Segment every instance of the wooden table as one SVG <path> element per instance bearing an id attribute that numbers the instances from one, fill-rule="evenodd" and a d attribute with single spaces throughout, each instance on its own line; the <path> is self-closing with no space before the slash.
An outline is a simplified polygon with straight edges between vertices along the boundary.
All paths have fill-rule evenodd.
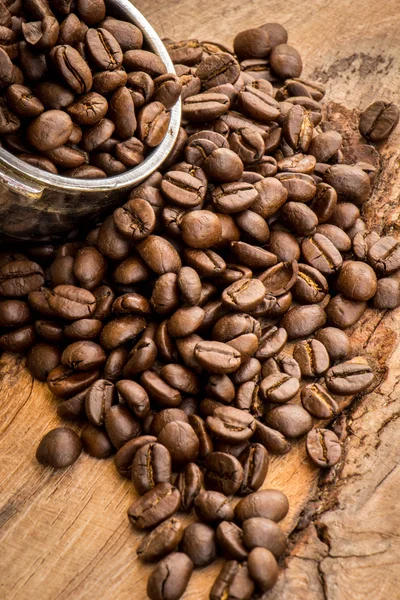
<path id="1" fill-rule="evenodd" d="M 400 600 L 400 512 L 399 507 L 400 461 L 400 349 L 397 342 L 400 331 L 400 311 L 387 312 L 370 309 L 352 334 L 352 340 L 358 352 L 369 355 L 376 363 L 379 385 L 372 393 L 356 400 L 346 412 L 341 424 L 348 437 L 344 443 L 344 462 L 326 476 L 320 473 L 306 458 L 303 441 L 296 444 L 289 455 L 272 459 L 266 486 L 285 490 L 292 506 L 283 526 L 290 535 L 289 551 L 277 587 L 265 597 L 269 600 Z M 125 512 L 136 495 L 130 483 L 119 478 L 112 461 L 98 461 L 84 454 L 70 470 L 56 472 L 40 467 L 35 460 L 36 445 L 44 433 L 61 423 L 55 415 L 56 401 L 44 385 L 33 381 L 20 359 L 4 354 L 0 360 L 0 599 L 9 600 L 144 600 L 148 569 L 137 560 L 135 552 L 139 536 L 129 525 Z M 278 21 L 288 28 L 291 42 L 300 50 L 305 64 L 304 75 L 326 84 L 329 117 L 347 129 L 346 141 L 357 138 L 356 108 L 365 108 L 375 97 L 399 102 L 400 16 L 398 0 L 299 0 L 295 2 L 286 0 L 202 0 L 138 0 L 136 5 L 162 35 L 177 39 L 188 37 L 211 38 L 230 44 L 237 31 L 269 21 Z M 400 207 L 400 129 L 382 149 L 382 161 L 373 196 L 364 211 L 369 226 L 398 236 Z M 195 572 L 184 599 L 205 600 L 221 563 Z"/>

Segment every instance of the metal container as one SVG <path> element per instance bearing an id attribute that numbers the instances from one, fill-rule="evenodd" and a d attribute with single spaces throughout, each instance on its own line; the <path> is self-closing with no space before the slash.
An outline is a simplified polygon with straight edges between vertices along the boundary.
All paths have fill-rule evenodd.
<path id="1" fill-rule="evenodd" d="M 84 180 L 59 176 L 40 170 L 25 163 L 4 149 L 0 147 L 0 236 L 35 241 L 49 241 L 56 240 L 75 228 L 89 223 L 124 200 L 128 191 L 145 179 L 160 166 L 170 152 L 176 140 L 180 126 L 181 112 L 181 103 L 179 102 L 171 109 L 170 126 L 163 142 L 149 154 L 143 163 L 121 175 L 102 179 Z M 173 64 L 161 40 L 143 15 L 127 0 L 105 0 L 109 11 L 112 16 L 132 22 L 142 30 L 144 37 L 144 46 L 158 55 L 164 63 L 168 72 L 174 72 Z"/>

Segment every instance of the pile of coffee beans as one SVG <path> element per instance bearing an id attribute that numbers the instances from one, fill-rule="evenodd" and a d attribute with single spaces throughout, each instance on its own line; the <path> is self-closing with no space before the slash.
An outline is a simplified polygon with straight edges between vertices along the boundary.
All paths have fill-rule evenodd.
<path id="1" fill-rule="evenodd" d="M 298 52 L 287 43 L 287 30 L 275 23 L 237 34 L 233 52 L 217 43 L 192 41 L 165 42 L 176 67 L 183 100 L 183 125 L 176 146 L 162 168 L 132 192 L 126 202 L 90 232 L 84 240 L 7 251 L 0 256 L 0 349 L 27 353 L 27 366 L 36 378 L 46 382 L 59 401 L 58 416 L 84 425 L 80 435 L 63 426 L 47 433 L 36 450 L 39 462 L 59 469 L 75 463 L 83 448 L 94 458 L 113 457 L 120 476 L 131 478 L 139 496 L 127 510 L 133 527 L 147 532 L 136 552 L 143 561 L 157 562 L 147 584 L 150 600 L 177 600 L 184 592 L 194 568 L 211 564 L 219 553 L 227 560 L 211 590 L 210 600 L 246 600 L 273 587 L 279 574 L 277 561 L 285 553 L 286 538 L 278 524 L 288 513 L 288 498 L 279 490 L 261 489 L 267 476 L 270 454 L 285 455 L 297 440 L 304 439 L 310 460 L 321 468 L 333 467 L 341 459 L 341 440 L 328 426 L 351 397 L 370 388 L 375 375 L 366 357 L 355 355 L 345 330 L 357 322 L 369 305 L 378 310 L 400 306 L 400 242 L 368 230 L 360 214 L 373 186 L 375 170 L 371 164 L 345 164 L 341 135 L 322 122 L 323 86 L 300 78 L 303 66 Z M 394 105 L 376 101 L 360 115 L 360 131 L 372 142 L 384 140 L 398 123 L 399 111 Z M 197 520 L 184 529 L 177 512 L 195 513 Z M 76 7 L 81 18 L 85 1 L 77 0 Z M 114 70 L 98 76 L 101 82 L 113 76 Z M 30 38 L 39 31 L 38 25 L 27 29 Z M 95 40 L 99 30 L 88 30 Z"/>
<path id="2" fill-rule="evenodd" d="M 176 75 L 168 73 L 162 59 L 144 47 L 142 31 L 131 23 L 117 19 L 110 15 L 103 0 L 0 0 L 0 141 L 5 148 L 29 164 L 54 174 L 83 179 L 94 179 L 118 175 L 141 163 L 148 152 L 161 143 L 169 127 L 169 109 L 175 104 L 181 93 L 181 84 Z"/>

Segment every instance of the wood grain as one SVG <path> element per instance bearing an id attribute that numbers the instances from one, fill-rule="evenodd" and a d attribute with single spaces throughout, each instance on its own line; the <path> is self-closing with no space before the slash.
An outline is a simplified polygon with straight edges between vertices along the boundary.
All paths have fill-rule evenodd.
<path id="1" fill-rule="evenodd" d="M 34 457 L 38 441 L 46 431 L 62 423 L 56 417 L 56 401 L 44 385 L 33 381 L 22 360 L 5 354 L 0 359 L 0 599 L 9 600 L 146 600 L 146 580 L 150 570 L 136 559 L 135 549 L 140 535 L 130 527 L 125 512 L 136 495 L 130 483 L 119 477 L 111 461 L 99 461 L 85 455 L 71 468 L 59 473 L 39 466 Z M 265 486 L 280 488 L 289 496 L 291 510 L 283 525 L 288 533 L 295 530 L 283 572 L 275 589 L 265 596 L 270 600 L 363 600 L 367 598 L 394 600 L 400 599 L 400 519 L 397 507 L 400 478 L 399 394 L 400 376 L 399 357 L 400 311 L 388 312 L 369 310 L 351 334 L 355 349 L 375 360 L 379 386 L 369 395 L 356 400 L 347 411 L 342 424 L 347 433 L 344 462 L 325 477 L 307 461 L 303 442 L 296 443 L 288 456 L 273 458 Z M 325 0 L 271 1 L 205 0 L 200 4 L 189 0 L 138 0 L 136 4 L 162 36 L 180 39 L 187 37 L 212 38 L 231 45 L 235 32 L 269 21 L 279 21 L 288 28 L 291 42 L 300 50 L 305 64 L 304 75 L 317 79 L 327 85 L 328 115 L 334 126 L 346 127 L 349 139 L 355 140 L 357 112 L 345 109 L 363 108 L 376 97 L 399 101 L 399 1 L 385 0 L 384 7 L 374 0 Z M 399 132 L 381 149 L 382 160 L 374 194 L 364 211 L 369 224 L 377 230 L 397 234 L 400 207 Z M 221 563 L 195 572 L 184 600 L 205 600 L 219 567 Z"/>

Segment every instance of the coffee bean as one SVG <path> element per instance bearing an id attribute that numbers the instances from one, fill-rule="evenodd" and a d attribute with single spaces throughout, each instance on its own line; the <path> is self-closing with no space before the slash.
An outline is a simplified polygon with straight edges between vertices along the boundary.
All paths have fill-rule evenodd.
<path id="1" fill-rule="evenodd" d="M 301 302 L 307 304 L 311 304 L 318 303 L 324 300 L 325 297 L 329 290 L 328 282 L 322 273 L 315 268 L 304 264 L 299 264 L 298 278 L 293 290 L 296 298 Z"/>
<path id="2" fill-rule="evenodd" d="M 286 437 L 293 438 L 297 438 L 301 437 L 309 431 L 312 427 L 312 417 L 302 407 L 291 403 L 289 403 L 271 409 L 267 415 L 265 422 L 270 427 L 276 429 Z"/>
<path id="3" fill-rule="evenodd" d="M 100 344 L 107 350 L 112 350 L 123 344 L 124 344 L 135 338 L 145 327 L 146 323 L 142 316 L 132 315 L 115 318 L 107 323 L 102 330 L 100 337 Z"/>
<path id="4" fill-rule="evenodd" d="M 250 600 L 253 595 L 254 589 L 254 582 L 250 579 L 247 564 L 248 563 L 240 563 L 235 560 L 232 560 L 225 563 L 213 585 L 210 592 L 210 600 L 224 600 L 225 597 L 240 600 Z"/>
<path id="5" fill-rule="evenodd" d="M 34 291 L 39 289 L 44 283 L 44 273 L 42 269 L 37 263 L 27 260 L 14 260 L 5 264 L 0 267 L 0 296 L 19 297 L 25 296 Z"/>
<path id="6" fill-rule="evenodd" d="M 137 500 L 132 503 L 128 510 L 128 516 L 131 523 L 138 529 L 143 529 L 152 528 L 156 526 L 173 515 L 178 509 L 180 501 L 180 495 L 178 490 L 169 483 L 160 483 L 153 488 Z"/>
<path id="7" fill-rule="evenodd" d="M 335 225 L 329 224 L 323 224 L 317 226 L 317 233 L 321 234 L 327 238 L 339 252 L 348 252 L 351 248 L 351 240 L 347 234 Z"/>
<path id="8" fill-rule="evenodd" d="M 331 467 L 338 463 L 341 457 L 341 448 L 340 441 L 334 432 L 326 429 L 318 428 L 310 431 L 307 436 L 306 447 L 308 455 L 314 463 L 321 467 Z"/>
<path id="9" fill-rule="evenodd" d="M 286 403 L 296 395 L 299 390 L 299 381 L 295 377 L 291 377 L 283 373 L 276 374 L 272 374 L 264 378 L 261 382 L 260 387 L 260 391 L 262 399 L 269 402 L 281 404 Z"/>
<path id="10" fill-rule="evenodd" d="M 247 553 L 242 540 L 243 533 L 240 527 L 233 523 L 224 521 L 218 525 L 216 532 L 216 536 L 219 547 L 222 551 L 223 554 L 226 559 L 231 559 L 240 561 L 246 559 Z"/>
<path id="11" fill-rule="evenodd" d="M 89 389 L 86 395 L 85 402 L 85 406 L 86 414 L 91 424 L 98 427 L 104 424 L 106 413 L 108 409 L 112 406 L 116 399 L 116 391 L 114 385 L 105 379 L 98 379 Z"/>
<path id="12" fill-rule="evenodd" d="M 268 518 L 256 517 L 245 520 L 242 525 L 243 533 L 243 542 L 246 548 L 250 551 L 255 548 L 265 548 L 271 552 L 277 560 L 286 550 L 286 538 L 280 527 L 272 520 Z"/>
<path id="13" fill-rule="evenodd" d="M 230 104 L 229 97 L 223 94 L 204 92 L 206 93 L 199 94 L 186 98 L 183 103 L 182 112 L 184 118 L 191 122 L 203 122 L 215 119 L 219 117 L 228 111 Z"/>
<path id="14" fill-rule="evenodd" d="M 375 295 L 377 287 L 377 279 L 375 273 L 369 265 L 356 261 L 346 261 L 340 271 L 338 279 L 338 286 L 344 295 L 355 301 L 367 301 Z"/>
<path id="15" fill-rule="evenodd" d="M 350 300 L 341 294 L 338 294 L 330 300 L 326 308 L 326 315 L 330 324 L 331 325 L 340 329 L 344 329 L 353 325 L 360 318 L 367 308 L 367 303 Z"/>
<path id="16" fill-rule="evenodd" d="M 185 554 L 189 556 L 195 567 L 202 567 L 206 566 L 214 561 L 216 557 L 215 531 L 212 527 L 203 523 L 192 523 L 184 530 L 181 545 L 181 549 Z"/>
<path id="17" fill-rule="evenodd" d="M 241 500 L 235 507 L 235 518 L 241 523 L 253 517 L 263 517 L 278 522 L 286 516 L 289 506 L 287 498 L 284 493 L 273 489 L 267 489 L 254 492 Z"/>
<path id="18" fill-rule="evenodd" d="M 187 423 L 180 421 L 175 421 L 166 425 L 162 430 L 158 436 L 158 442 L 163 445 L 169 450 L 173 464 L 182 466 L 189 462 L 192 462 L 196 460 L 199 452 L 199 440 L 196 435 L 194 429 Z"/>
<path id="19" fill-rule="evenodd" d="M 150 398 L 155 400 L 163 406 L 168 407 L 178 407 L 182 400 L 180 392 L 165 382 L 155 373 L 151 371 L 144 371 L 140 378 L 140 384 L 144 387 Z"/>
<path id="20" fill-rule="evenodd" d="M 61 350 L 55 346 L 40 342 L 32 346 L 29 351 L 27 357 L 26 365 L 34 377 L 40 381 L 46 381 L 49 374 L 52 370 L 59 366 L 61 359 Z"/>
<path id="21" fill-rule="evenodd" d="M 287 331 L 283 328 L 271 327 L 261 338 L 259 344 L 258 350 L 255 354 L 256 358 L 261 359 L 267 359 L 279 353 L 282 349 L 287 341 Z"/>
<path id="22" fill-rule="evenodd" d="M 171 42 L 167 43 L 166 47 L 171 58 L 174 64 L 190 65 L 194 65 L 200 62 L 203 54 L 203 49 L 199 41 L 194 39 L 175 42 Z"/>
<path id="23" fill-rule="evenodd" d="M 267 475 L 269 463 L 269 458 L 265 447 L 257 443 L 253 443 L 240 454 L 239 460 L 243 468 L 243 480 L 240 489 L 240 494 L 248 494 L 258 490 L 263 484 Z"/>
<path id="24" fill-rule="evenodd" d="M 373 300 L 374 307 L 379 309 L 396 308 L 400 303 L 400 284 L 397 280 L 390 278 L 382 278 L 377 281 L 377 288 L 376 293 Z"/>
<path id="25" fill-rule="evenodd" d="M 156 437 L 149 435 L 142 435 L 125 443 L 117 452 L 114 458 L 115 465 L 120 475 L 130 479 L 132 471 L 132 462 L 137 451 L 144 446 L 156 442 Z"/>
<path id="26" fill-rule="evenodd" d="M 300 367 L 302 375 L 306 377 L 317 377 L 329 369 L 329 355 L 324 345 L 317 340 L 312 339 L 299 342 L 294 347 L 293 355 Z"/>
<path id="27" fill-rule="evenodd" d="M 172 518 L 165 521 L 144 537 L 137 548 L 136 552 L 140 559 L 147 562 L 151 562 L 158 561 L 178 547 L 183 535 L 183 527 L 181 521 L 175 518 Z"/>
<path id="28" fill-rule="evenodd" d="M 82 450 L 82 445 L 79 436 L 69 428 L 59 427 L 48 432 L 42 439 L 38 446 L 36 453 L 36 458 L 40 463 L 57 469 L 69 467 L 79 458 Z"/>
<path id="29" fill-rule="evenodd" d="M 318 305 L 306 305 L 304 306 L 298 306 L 293 308 L 285 314 L 281 322 L 282 326 L 286 329 L 289 339 L 294 339 L 311 335 L 318 329 L 324 326 L 327 316 L 322 308 Z"/>
<path id="30" fill-rule="evenodd" d="M 325 275 L 331 275 L 341 268 L 343 260 L 341 254 L 330 240 L 320 233 L 315 233 L 312 237 L 304 238 L 301 245 L 302 252 L 306 261 L 313 267 Z"/>
<path id="31" fill-rule="evenodd" d="M 190 422 L 189 421 L 188 417 L 184 411 L 178 408 L 168 408 L 162 410 L 154 415 L 154 417 L 151 423 L 150 430 L 151 434 L 157 436 L 161 433 L 162 429 L 169 423 L 179 421 L 186 423 Z"/>
<path id="32" fill-rule="evenodd" d="M 307 384 L 302 388 L 301 395 L 302 403 L 305 409 L 314 417 L 323 419 L 330 418 L 339 412 L 339 407 L 336 402 L 328 392 L 323 387 L 318 384 Z"/>
<path id="33" fill-rule="evenodd" d="M 234 456 L 221 452 L 213 452 L 206 457 L 205 466 L 204 482 L 207 489 L 217 491 L 227 495 L 231 495 L 237 492 L 243 481 L 243 469 L 240 463 Z"/>
<path id="34" fill-rule="evenodd" d="M 114 449 L 106 433 L 102 429 L 96 428 L 91 425 L 86 425 L 81 433 L 81 440 L 83 448 L 89 455 L 101 459 L 109 458 L 113 453 Z"/>
<path id="35" fill-rule="evenodd" d="M 219 374 L 226 373 L 230 373 L 236 370 L 240 365 L 241 360 L 240 353 L 226 344 L 221 342 L 202 341 L 197 343 L 194 349 L 194 356 L 201 366 L 202 366 L 210 372 Z"/>
<path id="36" fill-rule="evenodd" d="M 205 423 L 201 417 L 197 415 L 193 414 L 189 416 L 189 422 L 196 434 L 199 440 L 199 459 L 204 460 L 213 450 L 213 443 L 209 434 Z"/>
<path id="37" fill-rule="evenodd" d="M 215 409 L 213 416 L 207 417 L 207 425 L 213 434 L 219 439 L 232 443 L 238 443 L 247 440 L 253 435 L 255 428 L 255 421 L 252 415 L 244 411 L 231 407 L 224 407 Z"/>
<path id="38" fill-rule="evenodd" d="M 369 249 L 367 253 L 367 259 L 378 275 L 382 276 L 391 274 L 399 268 L 397 264 L 400 264 L 400 247 L 396 239 L 390 236 L 384 236 L 374 243 Z"/>
<path id="39" fill-rule="evenodd" d="M 351 349 L 351 345 L 349 339 L 345 333 L 334 327 L 328 327 L 318 331 L 315 337 L 319 341 L 324 345 L 332 362 L 336 362 L 348 358 Z"/>
<path id="40" fill-rule="evenodd" d="M 257 584 L 258 588 L 264 592 L 272 588 L 275 584 L 278 578 L 278 566 L 275 557 L 268 549 L 257 547 L 250 552 L 248 556 L 248 572 L 253 581 Z"/>
<path id="41" fill-rule="evenodd" d="M 203 482 L 203 475 L 201 470 L 196 463 L 188 463 L 185 467 L 183 471 L 180 472 L 176 485 L 181 495 L 181 510 L 188 513 L 193 507 L 194 503 L 202 488 Z M 201 451 L 199 456 L 202 456 Z M 201 446 L 201 439 L 200 441 L 200 448 Z"/>
<path id="42" fill-rule="evenodd" d="M 160 483 L 170 483 L 171 477 L 171 457 L 168 451 L 163 445 L 156 443 L 150 443 L 143 446 L 136 452 L 132 462 L 132 480 L 138 493 L 142 495 Z"/>
<path id="43" fill-rule="evenodd" d="M 364 203 L 368 197 L 370 190 L 370 181 L 368 175 L 359 168 L 354 166 L 338 164 L 336 165 L 332 165 L 325 174 L 325 181 L 335 189 L 338 195 L 339 200 L 344 199 L 358 205 L 360 205 Z"/>
<path id="44" fill-rule="evenodd" d="M 67 399 L 87 388 L 95 381 L 99 378 L 100 371 L 95 370 L 84 372 L 77 372 L 62 365 L 61 365 L 50 371 L 47 380 L 48 386 L 52 393 L 60 398 Z"/>
<path id="45" fill-rule="evenodd" d="M 368 388 L 371 384 L 374 378 L 374 374 L 372 369 L 363 357 L 356 357 L 346 362 L 344 362 L 330 368 L 326 374 L 325 378 L 328 389 L 338 395 L 344 395 L 357 394 Z"/>
<path id="46" fill-rule="evenodd" d="M 151 574 L 148 580 L 147 587 L 147 594 L 151 600 L 177 600 L 182 596 L 187 586 L 193 570 L 193 563 L 189 557 L 183 553 L 177 552 L 171 554 L 160 561 Z"/>
<path id="47" fill-rule="evenodd" d="M 399 119 L 399 108 L 394 104 L 388 103 L 381 101 L 375 101 L 360 114 L 359 128 L 362 135 L 369 140 L 373 142 L 380 142 L 388 138 L 398 123 Z"/>
<path id="48" fill-rule="evenodd" d="M 0 302 L 0 327 L 17 327 L 25 325 L 31 322 L 32 318 L 32 314 L 29 306 L 27 302 L 20 300 L 4 300 Z"/>
<path id="49" fill-rule="evenodd" d="M 234 514 L 232 506 L 229 504 L 228 499 L 224 494 L 213 491 L 201 491 L 196 498 L 194 504 L 197 517 L 202 521 L 209 523 L 218 523 L 222 521 L 232 521 Z"/>

